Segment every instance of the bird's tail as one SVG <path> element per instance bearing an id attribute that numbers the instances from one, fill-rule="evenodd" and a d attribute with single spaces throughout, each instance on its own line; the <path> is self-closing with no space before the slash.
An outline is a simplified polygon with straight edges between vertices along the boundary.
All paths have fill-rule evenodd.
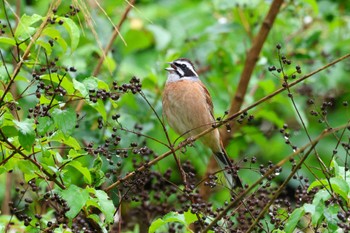
<path id="1" fill-rule="evenodd" d="M 224 175 L 231 189 L 238 187 L 243 187 L 240 179 L 237 174 L 237 173 L 236 169 L 235 171 L 232 164 L 224 148 L 222 147 L 221 146 L 221 151 L 219 152 L 214 153 L 216 160 L 218 163 L 220 167 L 220 168 L 224 170 Z"/>

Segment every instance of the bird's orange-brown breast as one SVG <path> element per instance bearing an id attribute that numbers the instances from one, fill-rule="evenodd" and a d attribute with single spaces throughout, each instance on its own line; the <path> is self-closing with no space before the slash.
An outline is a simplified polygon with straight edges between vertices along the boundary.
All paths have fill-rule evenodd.
<path id="1" fill-rule="evenodd" d="M 176 82 L 170 82 L 166 84 L 163 95 L 163 112 L 170 126 L 179 134 L 187 138 L 188 137 L 196 135 L 211 127 L 215 120 L 213 116 L 213 107 L 210 95 L 207 90 L 200 81 L 185 80 L 181 80 Z M 200 138 L 204 144 L 211 148 L 214 151 L 218 150 L 218 144 L 220 147 L 220 137 L 217 129 Z"/>

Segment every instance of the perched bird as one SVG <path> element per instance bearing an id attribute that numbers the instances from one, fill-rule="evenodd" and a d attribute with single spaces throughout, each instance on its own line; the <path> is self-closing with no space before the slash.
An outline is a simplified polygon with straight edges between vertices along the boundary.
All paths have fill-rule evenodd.
<path id="1" fill-rule="evenodd" d="M 191 61 L 185 58 L 181 58 L 169 63 L 171 67 L 165 68 L 168 72 L 168 76 L 163 95 L 162 103 L 163 105 L 163 114 L 166 118 L 171 128 L 180 135 L 188 138 L 196 135 L 211 127 L 216 122 L 213 113 L 213 106 L 211 97 L 207 89 L 200 80 Z M 224 171 L 225 177 L 230 187 L 233 188 L 238 186 L 242 187 L 241 181 L 234 170 L 221 141 L 219 130 L 217 128 L 204 135 L 200 138 L 204 145 L 208 146 L 214 154 L 217 162 Z"/>

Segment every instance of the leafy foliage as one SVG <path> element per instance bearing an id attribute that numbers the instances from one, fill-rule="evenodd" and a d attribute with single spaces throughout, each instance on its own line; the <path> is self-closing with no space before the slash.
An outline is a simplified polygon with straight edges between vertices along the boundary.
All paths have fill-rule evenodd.
<path id="1" fill-rule="evenodd" d="M 350 6 L 348 1 L 287 1 L 283 3 L 257 61 L 245 96 L 236 96 L 239 78 L 244 71 L 249 49 L 259 37 L 259 28 L 265 25 L 264 17 L 272 5 L 267 1 L 145 1 L 61 1 L 26 1 L 14 6 L 3 0 L 0 13 L 0 82 L 0 198 L 2 205 L 0 220 L 0 232 L 244 232 L 248 231 L 285 232 L 305 231 L 330 232 L 350 230 L 349 135 L 349 59 L 349 44 Z M 242 189 L 229 191 L 222 179 L 222 171 L 211 171 L 210 153 L 198 143 L 180 139 L 163 122 L 160 99 L 166 78 L 163 68 L 165 63 L 179 57 L 187 57 L 194 61 L 201 78 L 212 94 L 218 126 L 227 133 L 235 132 L 227 147 L 228 154 L 236 161 L 235 168 L 246 186 Z M 245 98 L 242 110 L 235 115 L 227 115 L 232 99 Z"/>

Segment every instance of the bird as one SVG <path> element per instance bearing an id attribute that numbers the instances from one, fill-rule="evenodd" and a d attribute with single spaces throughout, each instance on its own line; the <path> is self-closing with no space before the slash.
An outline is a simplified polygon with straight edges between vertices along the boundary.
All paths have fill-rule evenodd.
<path id="1" fill-rule="evenodd" d="M 188 58 L 180 58 L 168 63 L 170 66 L 165 69 L 168 73 L 162 97 L 163 115 L 172 129 L 178 134 L 187 138 L 190 138 L 212 127 L 215 122 L 213 111 L 213 105 L 211 96 L 204 84 L 201 82 L 193 64 Z M 211 149 L 220 168 L 224 170 L 224 175 L 228 184 L 231 189 L 242 187 L 242 183 L 236 172 L 233 168 L 232 164 L 223 145 L 218 128 L 216 128 L 199 138 L 203 144 Z"/>

